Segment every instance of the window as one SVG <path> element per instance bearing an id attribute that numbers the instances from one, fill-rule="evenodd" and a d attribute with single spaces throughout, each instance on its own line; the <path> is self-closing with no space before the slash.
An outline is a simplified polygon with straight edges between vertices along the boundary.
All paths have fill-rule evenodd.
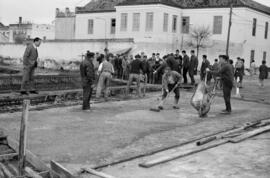
<path id="1" fill-rule="evenodd" d="M 256 36 L 256 31 L 257 19 L 255 17 L 253 20 L 252 34 L 252 36 Z"/>
<path id="2" fill-rule="evenodd" d="M 111 19 L 111 34 L 115 34 L 116 23 L 116 19 L 112 18 L 114 19 Z"/>
<path id="3" fill-rule="evenodd" d="M 254 60 L 255 56 L 255 50 L 251 50 L 251 52 L 250 61 Z"/>
<path id="4" fill-rule="evenodd" d="M 214 16 L 213 30 L 213 34 L 222 34 L 222 25 L 223 17 L 221 16 Z"/>
<path id="5" fill-rule="evenodd" d="M 133 28 L 132 26 L 133 31 L 139 31 L 140 27 L 140 13 L 133 13 Z"/>
<path id="6" fill-rule="evenodd" d="M 172 26 L 172 31 L 174 34 L 177 30 L 177 16 L 175 15 L 173 15 Z"/>
<path id="7" fill-rule="evenodd" d="M 265 50 L 263 53 L 263 61 L 266 61 L 267 54 Z"/>
<path id="8" fill-rule="evenodd" d="M 265 24 L 265 33 L 264 38 L 267 39 L 268 37 L 268 30 L 269 26 L 268 28 L 269 24 L 267 21 Z"/>
<path id="9" fill-rule="evenodd" d="M 168 16 L 169 18 L 168 13 L 164 13 L 163 26 L 163 32 L 167 32 L 168 30 Z"/>
<path id="10" fill-rule="evenodd" d="M 182 33 L 186 33 L 185 34 L 189 33 L 190 18 L 191 17 L 182 17 Z"/>
<path id="11" fill-rule="evenodd" d="M 154 16 L 153 12 L 150 12 L 146 13 L 146 31 L 149 31 L 147 32 L 152 31 L 153 31 L 153 16 Z"/>
<path id="12" fill-rule="evenodd" d="M 127 13 L 121 13 L 121 22 L 120 31 L 127 31 L 127 27 L 128 15 Z"/>
<path id="13" fill-rule="evenodd" d="M 94 20 L 93 19 L 89 19 L 88 22 L 88 34 L 93 34 L 94 22 Z"/>

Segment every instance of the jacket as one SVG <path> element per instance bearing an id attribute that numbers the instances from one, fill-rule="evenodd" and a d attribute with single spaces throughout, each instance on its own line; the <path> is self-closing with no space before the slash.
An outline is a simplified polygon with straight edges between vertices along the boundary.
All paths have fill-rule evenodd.
<path id="1" fill-rule="evenodd" d="M 81 63 L 80 68 L 80 72 L 82 80 L 82 84 L 83 88 L 85 86 L 92 85 L 94 83 L 95 79 L 95 71 L 93 62 L 86 59 Z"/>
<path id="2" fill-rule="evenodd" d="M 183 60 L 183 68 L 188 69 L 189 67 L 189 57 L 186 55 L 184 55 Z"/>
<path id="3" fill-rule="evenodd" d="M 261 65 L 259 68 L 259 73 L 260 71 L 259 75 L 259 79 L 264 80 L 262 79 L 267 79 L 268 75 L 268 67 L 265 65 Z"/>
<path id="4" fill-rule="evenodd" d="M 141 69 L 143 71 L 144 70 L 142 62 L 138 59 L 133 60 L 130 64 L 130 73 L 133 74 L 140 74 Z"/>
<path id="5" fill-rule="evenodd" d="M 198 58 L 194 55 L 193 54 L 190 58 L 189 66 L 189 70 L 194 72 L 195 71 L 197 70 L 198 64 Z"/>
<path id="6" fill-rule="evenodd" d="M 36 48 L 35 49 L 34 44 L 29 44 L 26 48 L 26 49 L 23 56 L 23 63 L 24 67 L 38 67 L 36 66 L 37 64 L 38 52 Z"/>

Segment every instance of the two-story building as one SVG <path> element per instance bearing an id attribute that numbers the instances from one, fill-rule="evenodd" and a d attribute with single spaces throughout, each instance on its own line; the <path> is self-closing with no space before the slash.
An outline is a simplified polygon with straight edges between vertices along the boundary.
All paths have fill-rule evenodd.
<path id="1" fill-rule="evenodd" d="M 76 8 L 75 39 L 118 39 L 133 38 L 135 43 L 133 47 L 133 53 L 144 51 L 149 55 L 153 52 L 158 52 L 164 54 L 173 52 L 177 49 L 184 50 L 189 50 L 193 48 L 189 45 L 191 40 L 191 34 L 196 29 L 204 28 L 208 29 L 211 35 L 204 43 L 205 48 L 201 50 L 200 55 L 207 54 L 212 62 L 219 54 L 224 54 L 226 50 L 226 46 L 229 26 L 230 10 L 232 4 L 232 23 L 230 35 L 230 58 L 234 59 L 239 56 L 246 60 L 246 66 L 249 67 L 250 62 L 253 58 L 258 66 L 262 60 L 270 61 L 270 39 L 269 35 L 270 11 L 270 7 L 265 6 L 252 0 L 212 0 L 204 1 L 182 0 L 118 0 L 111 1 L 101 0 L 99 1 L 92 1 L 85 6 Z"/>

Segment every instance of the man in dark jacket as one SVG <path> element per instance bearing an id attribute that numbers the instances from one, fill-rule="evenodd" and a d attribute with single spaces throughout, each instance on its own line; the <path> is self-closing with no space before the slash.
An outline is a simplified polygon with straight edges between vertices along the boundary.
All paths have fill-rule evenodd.
<path id="1" fill-rule="evenodd" d="M 207 56 L 205 55 L 203 55 L 203 60 L 201 65 L 200 74 L 200 78 L 202 82 L 205 78 L 206 74 L 206 69 L 209 68 L 210 68 L 210 63 L 207 59 Z"/>
<path id="2" fill-rule="evenodd" d="M 24 53 L 23 60 L 23 74 L 21 88 L 21 94 L 24 95 L 28 95 L 28 91 L 33 94 L 38 94 L 38 93 L 34 88 L 34 71 L 37 67 L 38 50 L 36 49 L 40 46 L 41 42 L 41 39 L 39 38 L 35 38 L 33 44 L 29 44 L 26 49 Z"/>
<path id="3" fill-rule="evenodd" d="M 182 72 L 182 63 L 183 59 L 181 55 L 179 54 L 179 50 L 176 50 L 176 53 L 174 57 L 175 59 L 178 63 L 178 73 L 181 74 Z"/>
<path id="4" fill-rule="evenodd" d="M 95 71 L 93 61 L 95 54 L 90 52 L 89 51 L 86 55 L 85 60 L 81 63 L 80 68 L 80 72 L 82 80 L 83 94 L 83 104 L 82 109 L 85 110 L 89 110 L 90 108 L 90 100 L 92 93 L 93 88 L 95 80 Z"/>
<path id="5" fill-rule="evenodd" d="M 211 71 L 213 72 L 210 73 L 215 73 L 219 75 L 221 78 L 221 80 L 223 88 L 223 95 L 226 107 L 227 108 L 220 113 L 224 114 L 230 114 L 232 110 L 231 108 L 231 104 L 230 100 L 231 96 L 231 91 L 233 87 L 233 73 L 231 65 L 229 64 L 229 60 L 228 56 L 224 55 L 220 55 L 219 58 L 221 65 L 221 67 L 218 72 Z M 206 70 L 209 71 L 209 69 Z"/>
<path id="6" fill-rule="evenodd" d="M 188 80 L 187 79 L 187 74 L 189 70 L 189 57 L 187 55 L 185 50 L 182 51 L 183 59 L 183 72 L 184 84 L 187 84 Z"/>
<path id="7" fill-rule="evenodd" d="M 175 71 L 179 73 L 178 70 L 179 70 L 178 66 L 178 62 L 175 59 L 173 55 L 169 55 L 167 56 L 166 56 L 164 61 L 162 63 L 159 68 L 154 71 L 154 73 L 159 73 L 159 72 L 163 73 L 165 68 L 167 67 L 171 67 L 169 68 L 173 71 Z"/>
<path id="8" fill-rule="evenodd" d="M 133 80 L 136 80 L 137 86 L 137 93 L 140 98 L 141 96 L 140 79 L 140 72 L 144 70 L 142 60 L 141 62 L 141 57 L 140 55 L 136 55 L 135 58 L 135 60 L 131 61 L 130 66 L 130 72 L 129 79 L 126 90 L 126 94 L 128 97 L 130 89 L 130 85 L 132 84 Z"/>
<path id="9" fill-rule="evenodd" d="M 197 71 L 198 63 L 198 59 L 195 55 L 195 54 L 194 50 L 191 50 L 191 54 L 189 66 L 189 75 L 191 79 L 191 84 L 194 85 L 195 83 L 194 75 L 196 75 Z"/>

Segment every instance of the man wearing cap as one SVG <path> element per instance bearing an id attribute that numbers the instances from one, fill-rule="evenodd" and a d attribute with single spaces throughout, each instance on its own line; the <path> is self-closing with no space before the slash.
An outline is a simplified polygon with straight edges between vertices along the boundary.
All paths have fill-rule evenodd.
<path id="1" fill-rule="evenodd" d="M 140 61 L 141 57 L 140 55 L 136 55 L 135 58 L 135 60 L 131 61 L 130 66 L 130 72 L 129 79 L 126 90 L 126 94 L 128 97 L 130 89 L 130 85 L 132 84 L 133 80 L 136 80 L 137 86 L 137 93 L 139 97 L 141 97 L 140 80 L 140 72 L 144 70 L 142 61 L 141 60 Z"/>
<path id="2" fill-rule="evenodd" d="M 108 59 L 107 61 L 102 53 L 102 58 L 103 62 L 100 65 L 98 69 L 99 80 L 98 81 L 96 97 L 99 98 L 100 98 L 102 90 L 104 89 L 104 97 L 107 102 L 109 92 L 108 89 L 110 83 L 112 79 L 112 75 L 114 74 L 114 70 L 113 65 L 109 62 L 113 60 L 113 55 L 111 54 L 108 55 Z"/>
<path id="3" fill-rule="evenodd" d="M 225 103 L 226 109 L 221 112 L 223 114 L 230 114 L 232 110 L 231 108 L 231 104 L 230 100 L 231 96 L 231 91 L 233 87 L 233 70 L 230 64 L 229 63 L 229 57 L 226 55 L 220 55 L 219 58 L 220 64 L 221 62 L 221 67 L 218 72 L 212 71 L 211 72 L 211 73 L 218 74 L 221 78 L 221 80 L 223 88 L 223 95 Z M 209 71 L 211 70 L 207 69 L 205 70 Z"/>
<path id="4" fill-rule="evenodd" d="M 41 39 L 39 38 L 35 38 L 32 44 L 29 44 L 26 49 L 24 53 L 23 60 L 23 74 L 21 88 L 21 94 L 24 95 L 28 95 L 28 91 L 33 94 L 38 94 L 38 93 L 34 88 L 34 71 L 37 67 L 38 50 L 36 49 L 40 46 L 41 42 Z"/>
<path id="5" fill-rule="evenodd" d="M 179 104 L 180 92 L 180 84 L 182 80 L 182 75 L 175 71 L 171 70 L 172 69 L 168 66 L 167 66 L 164 71 L 164 73 L 162 79 L 162 88 L 163 90 L 162 101 L 158 107 L 161 111 L 163 109 L 164 101 L 170 91 L 175 90 L 173 91 L 175 94 L 175 98 L 173 108 L 175 109 L 179 109 L 178 102 Z"/>
<path id="6" fill-rule="evenodd" d="M 90 52 L 88 52 L 83 62 L 81 63 L 80 68 L 80 72 L 82 80 L 83 94 L 83 104 L 82 109 L 85 110 L 89 110 L 90 108 L 90 100 L 92 93 L 93 87 L 95 80 L 95 71 L 93 61 L 95 54 Z"/>

